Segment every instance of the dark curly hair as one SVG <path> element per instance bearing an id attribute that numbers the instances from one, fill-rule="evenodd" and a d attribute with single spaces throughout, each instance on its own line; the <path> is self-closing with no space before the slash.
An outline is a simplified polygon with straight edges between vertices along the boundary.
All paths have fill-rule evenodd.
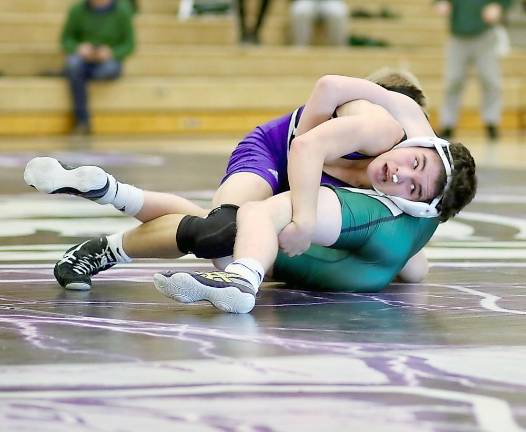
<path id="1" fill-rule="evenodd" d="M 449 148 L 453 161 L 454 167 L 450 184 L 443 196 L 437 207 L 440 221 L 444 222 L 455 215 L 463 208 L 472 201 L 476 191 L 477 185 L 477 179 L 475 174 L 476 168 L 474 160 L 468 149 L 462 143 L 451 143 Z M 413 74 L 406 70 L 399 70 L 388 68 L 383 68 L 369 75 L 366 79 L 372 81 L 388 90 L 404 94 L 414 100 L 421 106 L 423 110 L 426 108 L 426 97 L 418 80 Z M 436 184 L 437 190 L 443 191 L 446 184 L 446 175 L 444 169 Z"/>
<path id="2" fill-rule="evenodd" d="M 439 211 L 439 218 L 442 223 L 454 216 L 468 204 L 470 203 L 475 195 L 477 186 L 476 169 L 475 161 L 466 146 L 460 143 L 451 143 L 449 147 L 453 161 L 454 166 L 450 184 L 437 207 Z M 439 186 L 438 190 L 443 190 L 446 182 L 445 172 L 439 180 Z"/>

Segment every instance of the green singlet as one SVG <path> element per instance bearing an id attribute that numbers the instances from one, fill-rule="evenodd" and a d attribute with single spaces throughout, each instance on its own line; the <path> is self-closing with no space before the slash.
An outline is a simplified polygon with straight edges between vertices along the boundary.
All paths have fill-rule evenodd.
<path id="1" fill-rule="evenodd" d="M 387 286 L 397 275 L 409 259 L 419 251 L 429 240 L 435 231 L 439 222 L 437 218 L 416 218 L 403 213 L 386 198 L 373 197 L 364 192 L 359 193 L 348 189 L 331 187 L 335 192 L 340 200 L 342 212 L 342 227 L 340 235 L 336 243 L 330 247 L 313 246 L 302 255 L 291 258 L 280 251 L 274 266 L 274 278 L 304 287 L 321 291 L 377 292 Z"/>

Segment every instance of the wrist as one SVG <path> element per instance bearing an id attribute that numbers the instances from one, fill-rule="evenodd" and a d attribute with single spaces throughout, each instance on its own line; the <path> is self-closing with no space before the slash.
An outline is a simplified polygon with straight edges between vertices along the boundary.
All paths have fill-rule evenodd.
<path id="1" fill-rule="evenodd" d="M 313 217 L 305 217 L 300 216 L 300 217 L 293 218 L 293 222 L 303 231 L 306 232 L 310 232 L 314 229 L 315 223 L 315 218 Z"/>

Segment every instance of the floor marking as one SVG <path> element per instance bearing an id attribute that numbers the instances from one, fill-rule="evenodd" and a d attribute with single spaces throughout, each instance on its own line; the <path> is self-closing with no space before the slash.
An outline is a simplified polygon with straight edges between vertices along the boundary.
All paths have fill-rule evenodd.
<path id="1" fill-rule="evenodd" d="M 133 263 L 119 264 L 112 269 L 107 272 L 116 271 L 120 269 L 129 269 L 152 268 L 179 267 L 211 267 L 213 266 L 211 262 L 207 260 L 199 260 L 190 255 L 188 255 L 173 262 L 169 261 L 165 261 L 152 263 L 141 262 Z M 55 264 L 54 262 L 48 263 L 41 264 L 37 263 L 17 264 L 0 264 L 0 270 L 21 269 L 53 269 Z M 195 263 L 191 261 L 196 260 Z"/>
<path id="2" fill-rule="evenodd" d="M 476 248 L 447 248 L 425 247 L 424 250 L 428 259 L 458 259 L 462 260 L 469 259 L 499 259 L 503 260 L 508 259 L 518 259 L 523 260 L 526 256 L 526 248 L 511 248 L 507 249 L 501 248 L 492 249 Z"/>
<path id="3" fill-rule="evenodd" d="M 456 262 L 438 261 L 434 262 L 432 261 L 429 263 L 430 267 L 438 267 L 461 268 L 526 268 L 526 262 L 504 262 L 500 261 L 496 262 L 481 261 L 477 262 L 470 261 L 460 262 Z"/>
<path id="4" fill-rule="evenodd" d="M 439 247 L 446 248 L 448 247 L 453 248 L 518 248 L 526 248 L 526 241 L 474 241 L 470 240 L 460 241 L 433 241 L 432 239 L 429 245 L 432 248 Z M 2 249 L 0 246 L 0 250 Z"/>
<path id="5" fill-rule="evenodd" d="M 102 391 L 96 390 L 83 390 L 78 388 L 71 391 L 26 391 L 4 392 L 0 393 L 0 399 L 41 399 L 45 398 L 60 399 L 71 397 L 96 397 L 115 398 L 184 396 L 215 395 L 224 395 L 234 393 L 263 394 L 334 394 L 349 393 L 382 394 L 400 394 L 467 403 L 471 404 L 476 419 L 481 429 L 487 432 L 525 432 L 515 421 L 508 403 L 500 399 L 483 395 L 471 394 L 446 390 L 432 389 L 420 387 L 385 386 L 327 385 L 281 385 L 273 383 L 260 385 L 243 384 L 227 385 L 203 384 L 193 387 L 162 389 L 142 389 L 118 390 L 106 389 Z"/>
<path id="6" fill-rule="evenodd" d="M 513 238 L 520 239 L 526 239 L 526 221 L 522 218 L 504 216 L 493 214 L 482 213 L 468 212 L 463 212 L 459 215 L 460 219 L 465 219 L 473 221 L 489 223 L 502 225 L 511 227 L 515 228 L 520 231 Z"/>
<path id="7" fill-rule="evenodd" d="M 490 310 L 496 312 L 501 312 L 510 314 L 521 315 L 526 315 L 526 311 L 515 310 L 503 308 L 497 305 L 498 301 L 502 300 L 502 297 L 495 296 L 495 295 L 483 292 L 470 288 L 460 286 L 440 284 L 432 284 L 435 286 L 444 287 L 452 289 L 474 295 L 482 298 L 479 305 L 485 309 Z"/>
<path id="8" fill-rule="evenodd" d="M 480 203 L 493 204 L 501 204 L 505 203 L 514 204 L 526 204 L 526 197 L 518 194 L 517 195 L 511 194 L 502 194 L 504 195 L 487 193 L 485 194 L 476 194 L 472 202 Z"/>

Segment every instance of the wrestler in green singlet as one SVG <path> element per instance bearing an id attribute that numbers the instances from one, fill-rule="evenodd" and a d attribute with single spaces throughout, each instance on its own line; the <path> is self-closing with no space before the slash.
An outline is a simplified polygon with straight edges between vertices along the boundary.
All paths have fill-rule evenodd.
<path id="1" fill-rule="evenodd" d="M 291 258 L 280 251 L 274 266 L 274 279 L 284 280 L 289 283 L 312 287 L 319 291 L 376 292 L 384 288 L 394 279 L 409 259 L 419 251 L 429 240 L 439 224 L 438 218 L 416 218 L 401 212 L 386 200 L 345 188 L 332 188 L 339 198 L 342 210 L 342 226 L 341 233 L 336 243 L 331 248 L 314 245 L 302 255 Z"/>

